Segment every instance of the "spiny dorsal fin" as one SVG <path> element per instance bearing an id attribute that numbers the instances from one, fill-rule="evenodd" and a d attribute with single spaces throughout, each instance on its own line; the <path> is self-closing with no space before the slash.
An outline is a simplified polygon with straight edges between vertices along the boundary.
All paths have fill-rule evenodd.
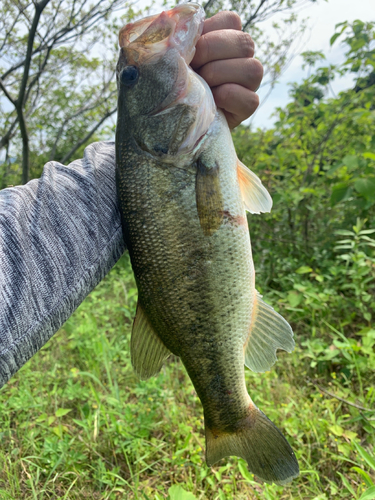
<path id="1" fill-rule="evenodd" d="M 251 213 L 257 214 L 271 211 L 272 205 L 272 199 L 267 190 L 262 183 L 258 176 L 245 166 L 241 161 L 237 159 L 237 171 L 241 192 L 245 207 L 245 209 Z"/>
<path id="2" fill-rule="evenodd" d="M 131 339 L 131 360 L 133 368 L 137 375 L 142 379 L 146 379 L 157 374 L 160 370 L 164 361 L 170 354 L 170 352 L 164 345 L 149 323 L 147 318 L 140 304 L 138 302 L 136 316 L 134 320 Z"/>
<path id="3" fill-rule="evenodd" d="M 293 332 L 288 322 L 270 306 L 263 301 L 260 294 L 257 291 L 253 308 L 253 318 L 248 338 L 244 346 L 245 360 L 245 365 L 255 372 L 267 372 L 277 359 L 276 354 L 277 349 L 282 349 L 292 353 L 294 347 Z"/>
<path id="4" fill-rule="evenodd" d="M 221 225 L 223 218 L 223 199 L 221 191 L 219 175 L 219 167 L 216 163 L 214 166 L 209 166 L 204 163 L 201 158 L 197 162 L 196 187 L 196 197 L 197 209 L 201 227 L 206 236 L 211 236 Z"/>

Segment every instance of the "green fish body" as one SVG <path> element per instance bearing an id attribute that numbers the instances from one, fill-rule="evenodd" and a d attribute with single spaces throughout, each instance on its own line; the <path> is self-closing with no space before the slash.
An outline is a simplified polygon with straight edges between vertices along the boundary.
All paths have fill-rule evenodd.
<path id="1" fill-rule="evenodd" d="M 281 348 L 290 352 L 294 346 L 292 330 L 286 321 L 261 299 L 255 288 L 255 277 L 246 212 L 258 213 L 271 210 L 272 200 L 257 176 L 238 161 L 225 117 L 215 106 L 209 86 L 187 66 L 194 55 L 194 47 L 201 33 L 205 12 L 196 4 L 182 4 L 171 10 L 126 26 L 120 33 L 121 50 L 117 70 L 119 95 L 118 122 L 116 134 L 117 186 L 125 241 L 128 247 L 138 288 L 139 300 L 131 338 L 131 353 L 133 368 L 142 379 L 158 373 L 165 359 L 172 353 L 180 357 L 193 383 L 204 409 L 207 463 L 211 465 L 226 456 L 237 455 L 247 460 L 250 471 L 263 481 L 286 484 L 298 475 L 298 464 L 291 448 L 279 430 L 252 402 L 245 385 L 244 364 L 255 371 L 267 371 L 276 360 L 276 349 Z"/>

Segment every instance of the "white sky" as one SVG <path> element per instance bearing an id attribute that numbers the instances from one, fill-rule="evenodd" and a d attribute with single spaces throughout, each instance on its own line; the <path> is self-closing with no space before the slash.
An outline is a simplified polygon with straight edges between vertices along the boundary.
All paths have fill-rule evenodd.
<path id="1" fill-rule="evenodd" d="M 313 4 L 302 12 L 300 16 L 309 17 L 308 23 L 311 33 L 310 37 L 305 46 L 301 48 L 300 52 L 308 50 L 322 51 L 327 58 L 322 64 L 332 63 L 337 64 L 344 60 L 344 47 L 340 45 L 338 39 L 331 48 L 328 42 L 335 31 L 335 25 L 346 20 L 350 22 L 356 19 L 367 21 L 375 20 L 375 0 L 331 0 L 326 1 L 320 0 L 317 4 Z M 254 127 L 268 128 L 272 126 L 276 118 L 271 116 L 276 108 L 285 106 L 289 100 L 288 92 L 289 88 L 288 82 L 301 82 L 303 78 L 307 76 L 307 69 L 302 70 L 302 58 L 297 56 L 282 76 L 274 90 L 252 119 L 252 123 Z M 336 93 L 349 87 L 351 82 L 349 78 L 333 82 L 332 87 Z M 266 93 L 266 89 L 259 89 L 260 102 Z M 270 21 L 277 21 L 276 14 Z"/>

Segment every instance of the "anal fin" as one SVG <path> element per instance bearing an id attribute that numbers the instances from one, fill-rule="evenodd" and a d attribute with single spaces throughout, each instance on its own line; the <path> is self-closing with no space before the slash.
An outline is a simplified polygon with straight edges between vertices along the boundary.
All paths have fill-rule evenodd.
<path id="1" fill-rule="evenodd" d="M 259 177 L 244 165 L 241 161 L 237 159 L 237 174 L 245 209 L 251 213 L 257 214 L 271 211 L 272 205 L 272 199 L 266 188 L 263 185 Z"/>
<path id="2" fill-rule="evenodd" d="M 160 339 L 150 324 L 139 302 L 137 306 L 136 316 L 134 320 L 131 338 L 131 360 L 134 371 L 141 379 L 146 379 L 157 374 L 160 370 L 165 359 L 171 354 Z"/>
<path id="3" fill-rule="evenodd" d="M 270 306 L 263 301 L 260 294 L 257 291 L 253 307 L 253 318 L 248 337 L 244 347 L 245 361 L 246 366 L 255 372 L 267 372 L 277 359 L 276 354 L 277 349 L 282 349 L 288 352 L 292 352 L 295 345 L 293 338 L 293 332 L 288 322 Z"/>

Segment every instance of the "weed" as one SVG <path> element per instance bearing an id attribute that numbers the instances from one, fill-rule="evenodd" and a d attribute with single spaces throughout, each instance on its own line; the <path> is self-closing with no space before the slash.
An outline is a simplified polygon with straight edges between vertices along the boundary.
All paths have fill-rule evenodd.
<path id="1" fill-rule="evenodd" d="M 249 392 L 257 405 L 283 430 L 296 453 L 301 467 L 301 476 L 288 487 L 259 484 L 249 472 L 244 460 L 233 457 L 222 461 L 210 470 L 204 463 L 204 437 L 202 408 L 187 373 L 176 357 L 169 359 L 159 375 L 147 381 L 139 381 L 132 371 L 129 352 L 131 319 L 135 311 L 137 294 L 126 254 L 101 284 L 96 288 L 57 334 L 0 392 L 0 497 L 6 499 L 92 499 L 96 500 L 129 499 L 212 500 L 235 499 L 363 499 L 371 498 L 375 481 L 373 452 L 375 428 L 374 353 L 375 331 L 368 327 L 361 330 L 355 338 L 348 338 L 327 322 L 324 336 L 297 338 L 297 348 L 292 355 L 280 353 L 278 362 L 270 372 L 259 375 L 246 370 L 246 380 Z"/>

